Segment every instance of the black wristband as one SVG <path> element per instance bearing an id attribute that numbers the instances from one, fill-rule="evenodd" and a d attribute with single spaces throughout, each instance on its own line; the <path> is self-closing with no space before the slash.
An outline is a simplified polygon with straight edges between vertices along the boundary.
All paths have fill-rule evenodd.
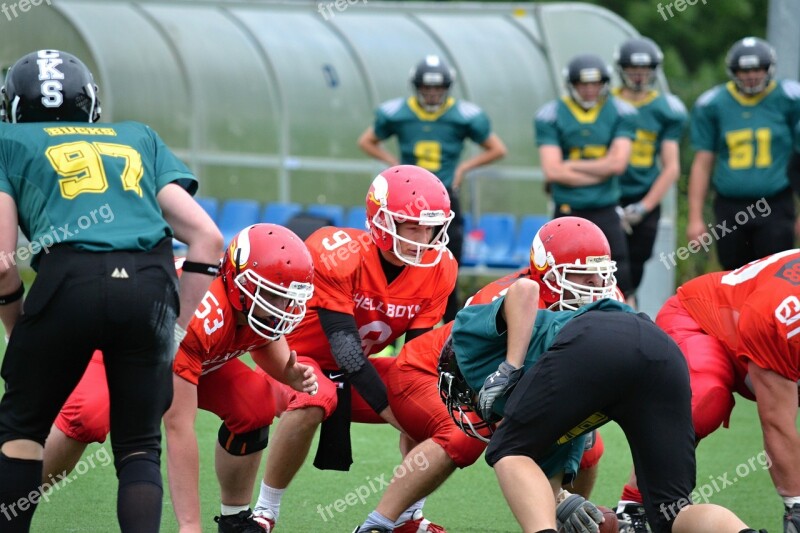
<path id="1" fill-rule="evenodd" d="M 187 272 L 203 274 L 211 276 L 215 276 L 219 273 L 220 269 L 219 264 L 210 264 L 188 261 L 184 261 L 182 268 L 184 272 Z"/>
<path id="2" fill-rule="evenodd" d="M 19 300 L 23 297 L 24 293 L 24 285 L 21 284 L 19 288 L 15 291 L 9 294 L 0 297 L 0 306 L 8 305 Z"/>

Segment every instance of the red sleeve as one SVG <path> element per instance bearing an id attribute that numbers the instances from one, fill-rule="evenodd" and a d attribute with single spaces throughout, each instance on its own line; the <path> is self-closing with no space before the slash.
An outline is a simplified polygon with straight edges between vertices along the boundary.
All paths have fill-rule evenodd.
<path id="1" fill-rule="evenodd" d="M 354 303 L 353 298 L 361 264 L 362 234 L 368 236 L 365 232 L 331 227 L 325 227 L 308 236 L 306 243 L 314 260 L 315 271 L 314 280 L 314 294 L 310 303 L 310 307 L 322 308 L 348 314 L 354 314 Z"/>
<path id="2" fill-rule="evenodd" d="M 792 381 L 800 381 L 800 298 L 790 294 L 773 310 L 763 304 L 756 298 L 743 309 L 738 324 L 740 339 L 739 357 L 753 362 L 761 368 L 771 370 Z"/>
<path id="3" fill-rule="evenodd" d="M 192 325 L 197 322 L 193 319 L 189 325 L 186 336 L 177 352 L 173 365 L 173 372 L 177 375 L 189 382 L 198 385 L 202 370 L 202 356 L 195 350 L 201 343 Z"/>

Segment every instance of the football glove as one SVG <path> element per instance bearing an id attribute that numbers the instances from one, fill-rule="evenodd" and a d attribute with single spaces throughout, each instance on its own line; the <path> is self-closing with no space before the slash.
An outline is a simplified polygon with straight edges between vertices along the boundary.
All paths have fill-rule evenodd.
<path id="1" fill-rule="evenodd" d="M 503 395 L 509 394 L 519 380 L 523 372 L 523 368 L 516 368 L 505 361 L 499 365 L 498 370 L 488 376 L 485 381 L 478 395 L 478 402 L 479 414 L 484 421 L 492 423 L 498 421 L 499 417 L 494 414 L 492 407 L 496 399 Z"/>
<path id="2" fill-rule="evenodd" d="M 784 533 L 800 533 L 800 504 L 795 503 L 792 507 L 785 507 L 784 524 Z"/>
<path id="3" fill-rule="evenodd" d="M 629 235 L 633 233 L 633 229 L 631 225 L 628 221 L 626 217 L 625 210 L 620 206 L 616 206 L 615 210 L 620 220 L 621 226 L 625 233 Z"/>
<path id="4" fill-rule="evenodd" d="M 635 202 L 637 203 L 630 204 L 624 207 L 623 212 L 623 217 L 631 227 L 639 224 L 647 214 L 647 210 L 641 202 Z"/>
<path id="5" fill-rule="evenodd" d="M 559 533 L 599 533 L 599 524 L 604 520 L 602 512 L 591 502 L 579 495 L 575 494 L 571 494 L 564 499 L 556 508 L 557 525 Z"/>

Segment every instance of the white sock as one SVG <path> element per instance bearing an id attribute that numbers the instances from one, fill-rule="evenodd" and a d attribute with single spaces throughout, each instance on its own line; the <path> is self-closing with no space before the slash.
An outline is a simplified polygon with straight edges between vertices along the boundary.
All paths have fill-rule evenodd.
<path id="1" fill-rule="evenodd" d="M 278 518 L 282 496 L 286 489 L 276 489 L 268 486 L 262 481 L 258 500 L 255 508 L 259 510 L 267 510 L 271 512 L 276 522 Z"/>
<path id="2" fill-rule="evenodd" d="M 246 511 L 250 509 L 248 505 L 240 506 L 232 506 L 221 504 L 221 515 L 224 516 L 235 515 L 242 511 Z"/>
<path id="3" fill-rule="evenodd" d="M 426 498 L 422 498 L 413 504 L 405 511 L 398 517 L 396 524 L 400 524 L 407 521 L 412 519 L 414 514 L 416 510 L 421 510 L 424 505 Z"/>

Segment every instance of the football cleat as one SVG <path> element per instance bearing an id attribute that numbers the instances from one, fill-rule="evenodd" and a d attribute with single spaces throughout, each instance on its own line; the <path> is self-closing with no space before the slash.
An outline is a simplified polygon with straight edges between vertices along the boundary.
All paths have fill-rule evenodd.
<path id="1" fill-rule="evenodd" d="M 264 527 L 254 520 L 253 514 L 249 509 L 233 515 L 214 516 L 214 520 L 218 525 L 218 533 L 260 533 L 269 532 L 272 530 Z"/>
<path id="2" fill-rule="evenodd" d="M 422 509 L 417 509 L 413 514 L 411 519 L 395 526 L 393 530 L 394 533 L 447 533 L 445 529 L 441 526 L 433 523 L 423 517 Z"/>
<path id="3" fill-rule="evenodd" d="M 275 528 L 275 524 L 276 520 L 272 512 L 267 509 L 257 509 L 253 512 L 253 520 L 260 526 L 268 533 L 271 533 Z"/>
<path id="4" fill-rule="evenodd" d="M 634 502 L 627 502 L 623 505 L 621 505 L 616 509 L 619 522 L 627 522 L 628 524 L 626 533 L 649 533 L 650 529 L 648 528 L 646 516 L 644 508 L 642 504 Z"/>

